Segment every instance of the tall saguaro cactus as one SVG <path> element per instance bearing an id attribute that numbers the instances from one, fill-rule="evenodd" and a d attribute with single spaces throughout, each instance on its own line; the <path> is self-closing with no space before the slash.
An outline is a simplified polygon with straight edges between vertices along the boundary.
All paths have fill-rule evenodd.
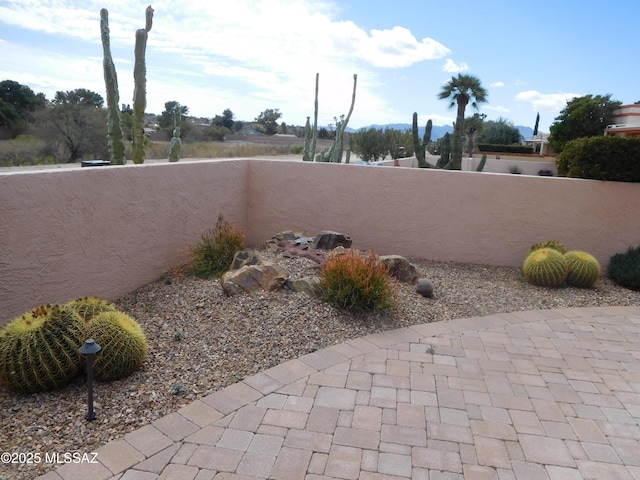
<path id="1" fill-rule="evenodd" d="M 346 117 L 342 116 L 340 121 L 336 121 L 336 131 L 334 141 L 328 150 L 320 152 L 315 158 L 316 161 L 323 162 L 341 163 L 344 150 L 344 133 L 353 110 L 355 104 L 357 81 L 357 74 L 353 74 L 354 81 L 351 105 Z M 350 153 L 348 150 L 348 157 L 349 159 Z"/>
<path id="2" fill-rule="evenodd" d="M 146 106 L 146 63 L 145 58 L 148 33 L 152 27 L 153 15 L 154 9 L 149 5 L 145 11 L 146 19 L 145 28 L 136 30 L 135 35 L 135 58 L 134 69 L 133 124 L 133 161 L 137 164 L 142 164 L 145 158 L 144 147 L 144 133 L 143 129 L 144 119 L 144 114 Z"/>
<path id="3" fill-rule="evenodd" d="M 101 37 L 103 48 L 103 67 L 106 90 L 107 104 L 108 144 L 109 147 L 111 164 L 118 165 L 123 165 L 125 162 L 125 150 L 121 122 L 121 116 L 119 106 L 119 94 L 116 70 L 112 58 L 110 47 L 110 34 L 108 22 L 108 11 L 104 8 L 100 10 L 100 23 Z"/>

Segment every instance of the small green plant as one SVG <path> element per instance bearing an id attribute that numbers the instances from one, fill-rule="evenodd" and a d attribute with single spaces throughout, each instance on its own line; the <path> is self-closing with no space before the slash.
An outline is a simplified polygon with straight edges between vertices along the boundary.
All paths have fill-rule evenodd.
<path id="1" fill-rule="evenodd" d="M 593 286 L 601 276 L 601 269 L 600 264 L 596 258 L 586 252 L 580 251 L 571 251 L 563 254 L 568 263 L 569 271 L 566 281 L 568 285 L 584 288 L 589 288 Z"/>
<path id="2" fill-rule="evenodd" d="M 244 249 L 245 233 L 228 223 L 222 214 L 220 214 L 214 228 L 206 232 L 202 235 L 199 243 L 191 249 L 192 259 L 189 265 L 189 269 L 194 275 L 204 278 L 215 278 L 219 277 L 226 272 L 229 268 L 236 252 Z"/>
<path id="3" fill-rule="evenodd" d="M 563 254 L 567 253 L 567 249 L 565 245 L 561 242 L 556 240 L 549 240 L 540 242 L 533 244 L 530 248 L 529 253 L 542 248 L 551 248 Z"/>
<path id="4" fill-rule="evenodd" d="M 608 275 L 613 281 L 619 285 L 632 290 L 640 291 L 640 246 L 634 248 L 630 246 L 627 252 L 614 254 L 610 259 L 608 270 Z"/>
<path id="5" fill-rule="evenodd" d="M 525 278 L 528 282 L 534 285 L 549 287 L 556 287 L 563 284 L 569 272 L 568 264 L 563 254 L 551 248 L 542 248 L 532 251 L 526 258 L 523 265 L 523 270 Z"/>
<path id="6" fill-rule="evenodd" d="M 395 305 L 394 288 L 387 264 L 377 263 L 377 257 L 372 251 L 365 255 L 358 251 L 353 250 L 343 255 L 329 257 L 321 270 L 318 288 L 322 298 L 339 308 L 360 313 L 367 312 L 380 312 L 392 309 Z"/>
<path id="7" fill-rule="evenodd" d="M 291 154 L 301 154 L 303 151 L 304 146 L 293 146 L 291 149 Z"/>

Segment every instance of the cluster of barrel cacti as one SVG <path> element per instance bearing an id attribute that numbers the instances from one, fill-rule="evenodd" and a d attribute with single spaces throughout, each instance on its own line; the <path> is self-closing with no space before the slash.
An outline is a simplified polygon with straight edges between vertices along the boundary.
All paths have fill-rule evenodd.
<path id="1" fill-rule="evenodd" d="M 568 251 L 564 244 L 556 240 L 549 240 L 532 245 L 525 259 L 523 266 L 524 277 L 531 284 L 547 287 L 558 287 L 564 285 L 585 288 L 591 288 L 601 276 L 601 267 L 599 261 L 589 253 L 577 250 Z"/>
<path id="2" fill-rule="evenodd" d="M 78 350 L 87 338 L 93 338 L 103 349 L 96 354 L 94 365 L 94 378 L 105 381 L 124 377 L 139 368 L 144 361 L 148 349 L 145 336 L 141 328 L 134 319 L 120 311 L 111 303 L 96 297 L 83 297 L 62 305 L 42 305 L 13 320 L 0 331 L 0 383 L 9 389 L 22 393 L 31 393 L 56 389 L 67 385 L 84 369 L 85 359 Z"/>

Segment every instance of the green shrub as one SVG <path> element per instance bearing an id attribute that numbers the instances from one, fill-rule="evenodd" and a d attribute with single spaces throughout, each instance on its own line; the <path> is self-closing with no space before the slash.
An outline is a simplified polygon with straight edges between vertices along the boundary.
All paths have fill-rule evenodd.
<path id="1" fill-rule="evenodd" d="M 244 249 L 244 245 L 245 233 L 237 228 L 232 226 L 220 214 L 214 228 L 206 232 L 202 235 L 199 243 L 195 246 L 191 248 L 192 259 L 187 269 L 196 276 L 204 278 L 215 278 L 219 277 L 226 272 L 229 268 L 236 252 Z"/>
<path id="2" fill-rule="evenodd" d="M 548 241 L 539 242 L 531 246 L 529 252 L 530 253 L 535 250 L 543 248 L 551 248 L 563 254 L 567 253 L 567 249 L 565 245 L 561 242 L 556 240 L 546 240 Z"/>
<path id="3" fill-rule="evenodd" d="M 291 149 L 291 154 L 301 154 L 303 151 L 304 147 L 302 146 L 293 146 Z"/>
<path id="4" fill-rule="evenodd" d="M 525 278 L 529 283 L 540 286 L 551 287 L 556 287 L 563 284 L 569 272 L 568 264 L 563 254 L 552 248 L 541 248 L 533 251 L 527 256 L 523 265 L 523 270 Z"/>
<path id="5" fill-rule="evenodd" d="M 568 263 L 569 271 L 566 281 L 568 285 L 584 288 L 589 288 L 593 286 L 600 277 L 601 273 L 601 269 L 600 264 L 596 258 L 586 252 L 580 251 L 571 251 L 563 254 Z"/>
<path id="6" fill-rule="evenodd" d="M 640 158 L 640 137 L 599 136 L 574 139 L 568 142 L 557 158 L 558 174 L 562 176 L 613 181 L 640 182 L 640 162 L 636 161 Z"/>
<path id="7" fill-rule="evenodd" d="M 383 130 L 372 127 L 366 129 L 361 129 L 356 132 L 351 134 L 351 138 L 350 143 L 352 151 L 360 157 L 363 161 L 368 162 L 377 161 L 385 157 L 389 150 Z"/>
<path id="8" fill-rule="evenodd" d="M 630 247 L 626 253 L 617 253 L 611 257 L 608 269 L 608 275 L 613 281 L 622 286 L 631 290 L 640 291 L 640 246 L 634 248 Z"/>
<path id="9" fill-rule="evenodd" d="M 359 313 L 370 312 L 380 312 L 392 309 L 395 305 L 394 288 L 389 272 L 389 266 L 382 263 L 377 263 L 377 256 L 371 251 L 367 256 L 357 251 L 351 250 L 342 255 L 330 256 L 320 271 L 320 281 L 318 285 L 318 289 L 322 298 L 339 308 Z"/>

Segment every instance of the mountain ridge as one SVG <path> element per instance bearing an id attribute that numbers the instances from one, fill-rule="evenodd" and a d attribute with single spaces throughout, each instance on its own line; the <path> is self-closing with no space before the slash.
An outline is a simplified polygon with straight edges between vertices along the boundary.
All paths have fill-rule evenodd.
<path id="1" fill-rule="evenodd" d="M 349 127 L 346 128 L 346 132 L 350 133 L 354 133 L 362 129 L 367 129 L 371 128 L 380 129 L 390 128 L 402 131 L 411 130 L 412 125 L 407 123 L 391 123 L 389 124 L 374 124 L 356 129 Z M 453 133 L 453 126 L 449 125 L 441 125 L 439 126 L 433 125 L 432 130 L 431 139 L 436 140 L 442 137 L 447 133 Z M 525 141 L 533 138 L 533 129 L 529 127 L 519 125 L 516 126 Z M 419 138 L 423 137 L 426 126 L 419 126 L 418 128 Z"/>

